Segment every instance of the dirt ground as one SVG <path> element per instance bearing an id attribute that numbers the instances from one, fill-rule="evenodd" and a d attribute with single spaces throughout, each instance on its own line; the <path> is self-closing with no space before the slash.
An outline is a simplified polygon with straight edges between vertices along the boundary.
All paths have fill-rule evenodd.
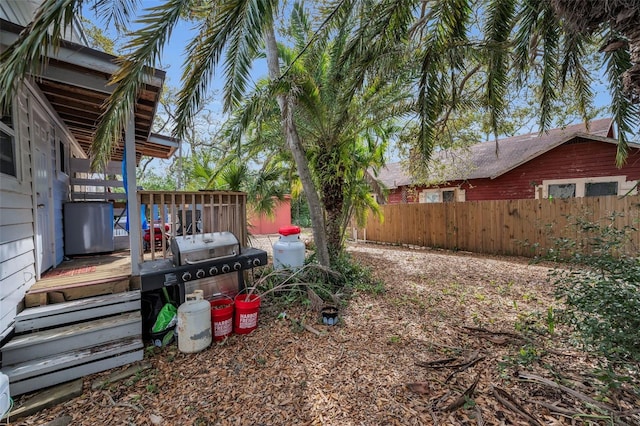
<path id="1" fill-rule="evenodd" d="M 71 416 L 73 425 L 468 425 L 499 425 L 640 424 L 640 399 L 624 387 L 608 399 L 599 396 L 593 371 L 597 360 L 571 346 L 569 332 L 558 324 L 550 335 L 549 307 L 557 307 L 547 278 L 548 266 L 530 265 L 526 259 L 480 256 L 465 253 L 350 243 L 347 250 L 362 264 L 371 268 L 375 276 L 384 282 L 386 291 L 381 294 L 356 293 L 340 314 L 338 326 L 323 326 L 318 313 L 300 308 L 286 313 L 291 318 L 311 326 L 315 333 L 286 318 L 278 319 L 279 311 L 267 300 L 263 301 L 257 330 L 248 335 L 235 335 L 197 354 L 181 354 L 175 344 L 165 348 L 148 347 L 144 358 L 152 367 L 133 377 L 91 391 L 91 382 L 112 372 L 101 373 L 85 378 L 84 395 L 11 424 L 39 426 L 62 416 Z M 266 248 L 276 240 L 262 240 Z"/>

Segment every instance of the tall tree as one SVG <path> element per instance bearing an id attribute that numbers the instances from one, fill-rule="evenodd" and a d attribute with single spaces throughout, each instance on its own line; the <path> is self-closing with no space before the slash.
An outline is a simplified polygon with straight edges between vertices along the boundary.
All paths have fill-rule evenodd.
<path id="1" fill-rule="evenodd" d="M 323 212 L 326 219 L 325 229 L 330 257 L 335 259 L 341 252 L 346 221 L 352 209 L 375 206 L 365 176 L 371 166 L 380 167 L 384 161 L 383 155 L 388 139 L 399 130 L 394 126 L 395 121 L 409 110 L 409 94 L 404 88 L 400 79 L 379 77 L 368 80 L 359 90 L 353 90 L 354 85 L 349 76 L 349 63 L 340 61 L 348 33 L 344 32 L 333 35 L 329 40 L 318 40 L 310 46 L 309 41 L 314 35 L 307 12 L 301 3 L 294 3 L 286 32 L 291 37 L 278 47 L 280 66 L 284 71 L 277 84 L 264 84 L 243 103 L 239 109 L 243 114 L 236 120 L 241 127 L 255 120 L 273 120 L 274 116 L 264 112 L 274 110 L 268 106 L 272 99 L 284 96 L 293 101 L 296 107 L 293 117 L 299 139 L 303 144 L 312 175 L 319 189 Z"/>

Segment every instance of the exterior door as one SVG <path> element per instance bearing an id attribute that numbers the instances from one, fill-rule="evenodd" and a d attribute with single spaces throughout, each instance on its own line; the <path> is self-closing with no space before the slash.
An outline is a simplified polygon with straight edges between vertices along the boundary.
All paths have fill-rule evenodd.
<path id="1" fill-rule="evenodd" d="M 36 270 L 39 275 L 53 266 L 53 238 L 51 234 L 52 189 L 51 176 L 52 162 L 50 158 L 51 148 L 49 139 L 51 135 L 51 127 L 44 114 L 39 108 L 33 107 L 32 141 L 34 149 L 34 181 L 36 208 Z"/>

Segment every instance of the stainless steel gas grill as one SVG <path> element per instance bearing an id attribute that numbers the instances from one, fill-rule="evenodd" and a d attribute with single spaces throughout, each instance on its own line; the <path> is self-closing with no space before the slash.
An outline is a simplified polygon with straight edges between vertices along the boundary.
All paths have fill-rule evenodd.
<path id="1" fill-rule="evenodd" d="M 216 294 L 224 294 L 232 297 L 244 289 L 244 271 L 259 266 L 267 264 L 267 252 L 263 250 L 252 248 L 241 249 L 238 239 L 231 232 L 215 232 L 202 234 L 179 236 L 172 238 L 170 245 L 173 259 L 164 259 L 143 263 L 141 267 L 141 286 L 143 292 L 156 290 L 171 286 L 177 286 L 180 294 L 180 302 L 184 302 L 184 295 L 192 292 L 196 289 L 203 289 L 205 298 L 209 298 Z"/>

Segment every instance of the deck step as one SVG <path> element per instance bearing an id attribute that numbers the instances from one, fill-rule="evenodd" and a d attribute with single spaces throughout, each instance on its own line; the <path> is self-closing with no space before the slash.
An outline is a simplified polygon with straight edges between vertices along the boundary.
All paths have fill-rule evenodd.
<path id="1" fill-rule="evenodd" d="M 130 291 L 126 292 L 81 299 L 69 302 L 28 308 L 17 315 L 15 319 L 15 333 L 22 333 L 35 330 L 51 328 L 121 313 L 141 310 L 140 291 Z"/>
<path id="2" fill-rule="evenodd" d="M 130 289 L 130 275 L 112 275 L 111 276 L 88 280 L 82 280 L 81 276 L 71 277 L 66 277 L 62 279 L 49 279 L 44 283 L 40 282 L 33 286 L 25 295 L 25 306 L 29 308 L 33 307 L 70 301 L 95 296 L 125 292 Z"/>
<path id="3" fill-rule="evenodd" d="M 11 395 L 19 395 L 68 381 L 91 374 L 107 370 L 142 360 L 144 355 L 143 344 L 141 336 L 120 340 L 102 345 L 65 352 L 55 355 L 18 363 L 7 367 L 3 366 L 3 371 L 9 378 Z"/>
<path id="4" fill-rule="evenodd" d="M 32 333 L 23 334 L 15 337 L 2 347 L 2 366 L 11 365 L 52 355 L 71 350 L 81 349 L 117 340 L 141 335 L 142 324 L 140 311 L 135 311 L 118 315 Z"/>

